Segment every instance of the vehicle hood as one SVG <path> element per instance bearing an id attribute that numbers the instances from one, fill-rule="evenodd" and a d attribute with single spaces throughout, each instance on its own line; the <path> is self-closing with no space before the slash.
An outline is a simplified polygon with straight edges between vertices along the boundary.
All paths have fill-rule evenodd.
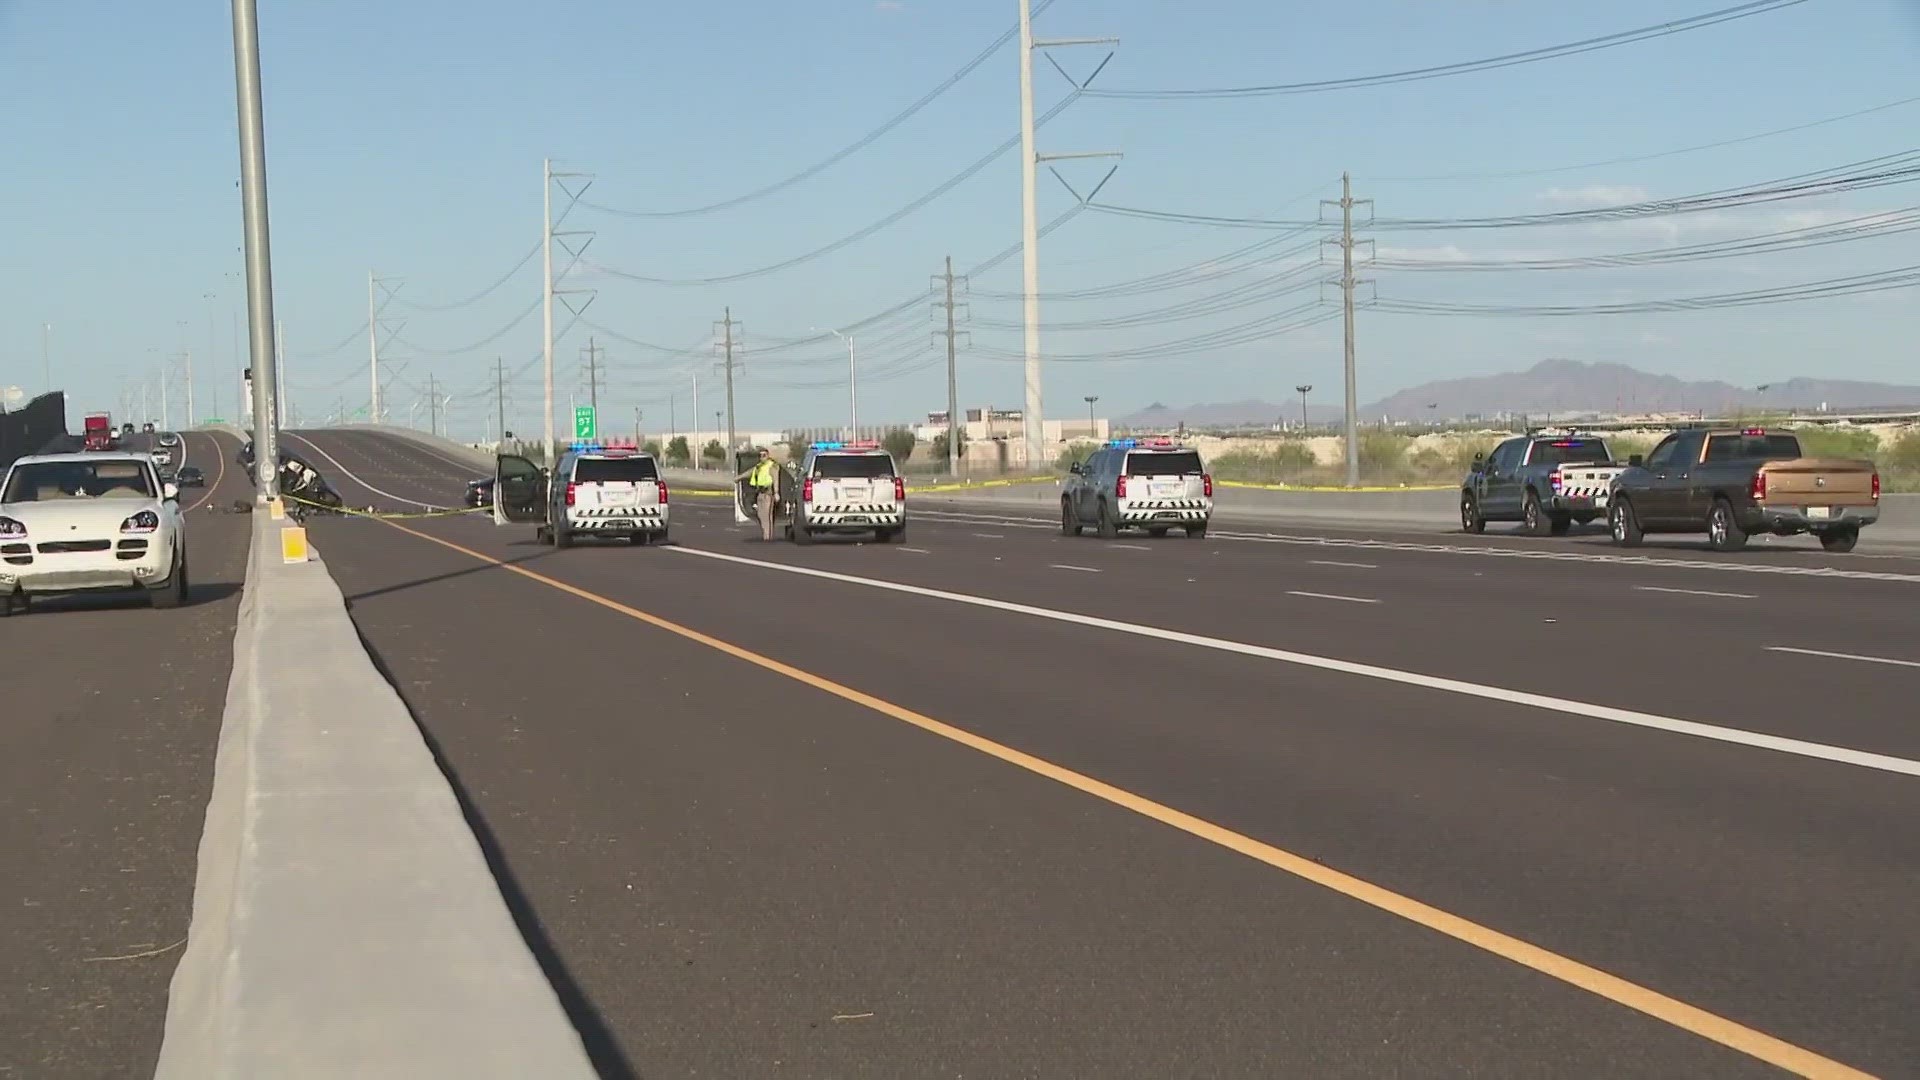
<path id="1" fill-rule="evenodd" d="M 106 498 L 94 500 L 68 500 L 37 502 L 0 503 L 0 515 L 19 521 L 27 527 L 29 537 L 56 537 L 62 534 L 98 536 L 115 534 L 125 519 L 144 510 L 150 510 L 165 517 L 160 500 L 148 499 Z"/>

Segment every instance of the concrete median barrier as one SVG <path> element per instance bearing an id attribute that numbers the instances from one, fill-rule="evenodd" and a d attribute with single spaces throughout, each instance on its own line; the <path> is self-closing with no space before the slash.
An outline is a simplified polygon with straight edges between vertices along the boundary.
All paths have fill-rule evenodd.
<path id="1" fill-rule="evenodd" d="M 227 1078 L 587 1078 L 595 1075 L 579 1037 L 518 929 L 452 790 L 403 703 L 372 663 L 351 622 L 340 592 L 320 560 L 283 562 L 279 523 L 257 514 L 213 787 L 201 840 L 189 939 L 172 982 L 157 1080 L 223 1080 Z"/>

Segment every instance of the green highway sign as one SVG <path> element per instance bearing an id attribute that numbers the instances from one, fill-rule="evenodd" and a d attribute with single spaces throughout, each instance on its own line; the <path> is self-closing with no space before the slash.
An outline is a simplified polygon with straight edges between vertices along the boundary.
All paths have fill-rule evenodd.
<path id="1" fill-rule="evenodd" d="M 574 411 L 574 430 L 573 437 L 578 440 L 593 440 L 596 436 L 596 419 L 594 407 L 588 406 L 577 406 Z"/>

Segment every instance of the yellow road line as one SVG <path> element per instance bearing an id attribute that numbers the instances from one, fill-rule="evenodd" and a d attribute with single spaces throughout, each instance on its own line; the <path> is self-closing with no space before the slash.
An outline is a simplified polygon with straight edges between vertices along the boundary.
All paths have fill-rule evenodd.
<path id="1" fill-rule="evenodd" d="M 388 520 L 390 527 L 539 583 L 902 722 L 1184 832 L 1591 993 L 1794 1074 L 1824 1080 L 1870 1080 L 1872 1075 L 1638 984 L 1158 802 L 893 703 L 601 595 Z"/>

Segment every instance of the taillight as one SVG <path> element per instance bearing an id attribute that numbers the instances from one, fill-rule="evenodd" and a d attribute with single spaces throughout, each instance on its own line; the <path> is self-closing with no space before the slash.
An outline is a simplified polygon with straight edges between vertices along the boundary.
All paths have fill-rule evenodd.
<path id="1" fill-rule="evenodd" d="M 1213 479 L 1210 474 L 1203 474 L 1202 476 L 1204 497 L 1210 498 L 1214 495 L 1213 486 Z"/>
<path id="2" fill-rule="evenodd" d="M 803 482 L 801 495 L 802 494 L 802 502 L 811 502 L 813 498 L 814 486 L 814 482 L 812 478 L 807 478 Z"/>
<path id="3" fill-rule="evenodd" d="M 1550 476 L 1550 484 L 1552 492 L 1556 495 L 1560 495 L 1563 491 L 1564 479 L 1561 473 L 1556 469 Z"/>
<path id="4" fill-rule="evenodd" d="M 572 482 L 568 482 L 565 488 L 565 504 L 570 507 L 576 505 L 577 489 L 578 485 Z"/>
<path id="5" fill-rule="evenodd" d="M 667 505 L 669 502 L 669 489 L 665 481 L 660 481 L 657 483 L 658 493 L 658 501 L 660 505 Z"/>
<path id="6" fill-rule="evenodd" d="M 1756 471 L 1750 485 L 1749 494 L 1750 498 L 1755 501 L 1762 501 L 1766 499 L 1768 488 L 1767 474 L 1763 471 Z"/>
<path id="7" fill-rule="evenodd" d="M 1127 495 L 1127 479 L 1126 475 L 1122 474 L 1117 477 L 1116 481 L 1115 494 L 1116 498 L 1124 499 Z"/>
<path id="8" fill-rule="evenodd" d="M 896 502 L 905 502 L 906 491 L 903 477 L 897 476 L 894 479 L 894 491 Z"/>
<path id="9" fill-rule="evenodd" d="M 1878 473 L 1876 472 L 1871 475 L 1871 498 L 1877 502 L 1881 496 L 1881 479 Z"/>

